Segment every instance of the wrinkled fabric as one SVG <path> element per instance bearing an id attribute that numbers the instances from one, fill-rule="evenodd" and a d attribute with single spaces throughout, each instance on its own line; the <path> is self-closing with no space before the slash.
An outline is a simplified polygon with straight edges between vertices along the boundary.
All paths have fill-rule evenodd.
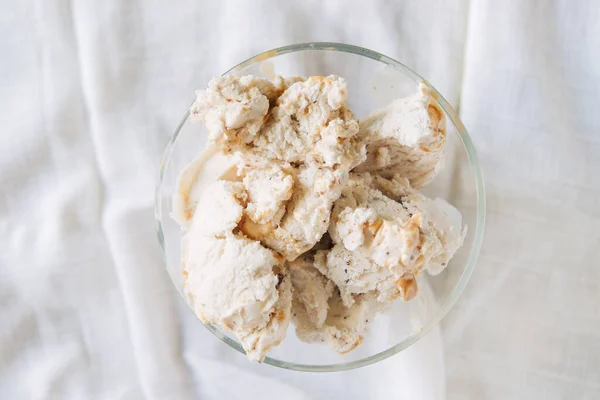
<path id="1" fill-rule="evenodd" d="M 593 0 L 569 1 L 359 1 L 152 1 L 2 0 L 0 16 L 0 125 L 3 131 L 0 154 L 0 397 L 14 399 L 176 399 L 265 398 L 314 399 L 415 398 L 422 399 L 499 398 L 600 398 L 600 349 L 598 345 L 600 286 L 600 114 L 593 109 L 600 96 L 600 5 Z M 194 90 L 205 86 L 209 79 L 254 54 L 281 45 L 313 40 L 346 42 L 370 48 L 397 59 L 427 78 L 460 112 L 478 150 L 486 182 L 488 205 L 487 233 L 478 266 L 463 296 L 441 325 L 414 346 L 378 364 L 354 371 L 326 374 L 297 373 L 250 363 L 208 332 L 178 296 L 165 271 L 153 224 L 153 195 L 159 159 L 170 134 L 194 97 Z"/>

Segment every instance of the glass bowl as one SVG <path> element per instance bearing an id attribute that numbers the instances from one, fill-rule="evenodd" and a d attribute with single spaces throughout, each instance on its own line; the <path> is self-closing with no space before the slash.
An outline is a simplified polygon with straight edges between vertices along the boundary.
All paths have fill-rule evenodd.
<path id="1" fill-rule="evenodd" d="M 441 275 L 431 276 L 424 272 L 419 278 L 420 293 L 410 302 L 396 301 L 388 312 L 377 316 L 370 327 L 362 344 L 355 350 L 345 355 L 339 355 L 322 345 L 299 342 L 292 323 L 283 343 L 269 353 L 264 362 L 282 368 L 303 371 L 336 371 L 352 369 L 378 362 L 405 349 L 420 339 L 446 315 L 463 291 L 475 267 L 482 241 L 485 221 L 485 201 L 483 179 L 472 142 L 458 116 L 445 99 L 434 89 L 434 93 L 447 116 L 447 137 L 445 167 L 423 191 L 427 196 L 445 198 L 461 212 L 468 229 L 464 244 Z M 360 118 L 398 98 L 413 94 L 423 78 L 399 62 L 376 52 L 356 46 L 334 43 L 306 43 L 286 46 L 262 53 L 239 64 L 224 74 L 253 75 L 271 78 L 276 74 L 284 76 L 339 75 L 347 80 L 349 108 Z M 188 110 L 174 132 L 161 159 L 155 202 L 156 229 L 168 272 L 175 286 L 183 298 L 180 264 L 180 243 L 182 232 L 178 224 L 170 217 L 172 196 L 175 190 L 178 175 L 185 165 L 197 156 L 205 144 L 206 130 L 202 125 L 190 124 Z M 244 353 L 242 346 L 234 337 L 215 326 L 206 326 L 214 335 L 237 351 Z"/>

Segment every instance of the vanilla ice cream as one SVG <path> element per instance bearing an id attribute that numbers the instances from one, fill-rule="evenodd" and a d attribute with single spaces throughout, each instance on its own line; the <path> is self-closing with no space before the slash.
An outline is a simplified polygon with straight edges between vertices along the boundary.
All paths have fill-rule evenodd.
<path id="1" fill-rule="evenodd" d="M 407 301 L 416 295 L 418 286 L 415 279 L 424 268 L 434 274 L 439 273 L 462 244 L 465 235 L 437 203 L 414 191 L 406 178 L 387 179 L 367 173 L 353 174 L 339 200 L 334 205 L 329 232 L 334 245 L 332 250 L 318 250 L 315 260 L 316 268 L 335 283 L 346 306 L 352 306 L 356 295 L 373 292 L 381 303 L 389 302 L 401 295 Z M 377 189 L 385 189 L 385 194 Z"/>
<path id="2" fill-rule="evenodd" d="M 366 153 L 365 146 L 358 137 L 359 125 L 351 111 L 346 108 L 347 90 L 345 79 L 334 76 L 327 77 L 311 77 L 304 81 L 293 84 L 281 95 L 267 117 L 267 121 L 254 143 L 257 148 L 269 157 L 290 162 L 314 162 L 328 167 L 341 166 L 348 170 L 364 161 Z"/>
<path id="3" fill-rule="evenodd" d="M 198 317 L 206 324 L 215 324 L 235 335 L 251 360 L 262 361 L 269 350 L 283 342 L 290 320 L 295 324 L 297 337 L 304 341 L 327 344 L 340 353 L 346 353 L 360 344 L 371 320 L 397 297 L 410 300 L 418 294 L 418 277 L 423 269 L 435 274 L 443 270 L 462 243 L 465 231 L 461 229 L 460 213 L 442 200 L 428 199 L 416 191 L 433 177 L 441 161 L 445 139 L 444 116 L 426 85 L 420 85 L 418 94 L 395 102 L 359 123 L 347 105 L 347 86 L 344 79 L 333 75 L 324 77 L 264 79 L 252 76 L 213 78 L 206 89 L 199 91 L 190 111 L 191 121 L 204 123 L 208 131 L 208 145 L 181 173 L 173 200 L 172 215 L 185 232 L 182 241 L 183 288 Z"/>
<path id="4" fill-rule="evenodd" d="M 360 135 L 367 145 L 368 157 L 366 161 L 355 169 L 356 172 L 372 172 L 385 177 L 391 177 L 397 173 L 409 180 L 412 187 L 419 189 L 428 183 L 435 175 L 439 168 L 443 155 L 443 146 L 446 140 L 445 121 L 445 114 L 435 99 L 428 85 L 421 83 L 418 92 L 414 95 L 393 101 L 389 106 L 382 110 L 377 111 L 360 122 Z"/>
<path id="5" fill-rule="evenodd" d="M 341 166 L 348 170 L 364 161 L 366 157 L 365 146 L 358 136 L 359 126 L 351 111 L 346 108 L 347 89 L 345 80 L 337 76 L 311 77 L 307 79 L 277 80 L 278 86 L 266 80 L 250 76 L 239 77 L 228 76 L 211 79 L 208 89 L 197 92 L 197 97 L 191 109 L 192 120 L 206 123 L 210 140 L 221 145 L 223 151 L 244 150 L 269 158 L 292 163 L 313 162 L 328 167 Z M 275 105 L 269 110 L 270 103 Z"/>
<path id="6" fill-rule="evenodd" d="M 354 349 L 362 342 L 370 322 L 381 308 L 380 304 L 370 295 L 364 295 L 358 296 L 351 306 L 346 306 L 342 300 L 339 292 L 330 281 L 314 267 L 311 255 L 306 255 L 290 263 L 289 267 L 293 289 L 292 311 L 292 320 L 296 328 L 296 333 L 299 339 L 309 343 L 324 343 L 340 354 L 344 354 Z"/>
<path id="7" fill-rule="evenodd" d="M 376 175 L 366 174 L 360 174 L 362 179 L 369 183 L 373 187 L 381 191 L 387 196 L 402 204 L 411 215 L 419 214 L 423 217 L 419 226 L 422 235 L 425 239 L 422 251 L 428 255 L 424 257 L 423 269 L 432 275 L 437 275 L 445 268 L 450 260 L 462 245 L 467 232 L 467 226 L 463 226 L 461 214 L 457 209 L 441 198 L 432 199 L 428 198 L 410 187 L 408 180 L 397 174 L 393 177 L 388 179 Z"/>

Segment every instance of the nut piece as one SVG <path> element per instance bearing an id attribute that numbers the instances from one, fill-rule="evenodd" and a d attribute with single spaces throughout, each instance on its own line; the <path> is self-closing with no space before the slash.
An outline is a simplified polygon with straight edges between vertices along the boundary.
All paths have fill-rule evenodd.
<path id="1" fill-rule="evenodd" d="M 404 301 L 409 301 L 413 299 L 417 295 L 418 289 L 418 285 L 414 275 L 410 274 L 404 274 L 396 283 L 402 294 Z"/>

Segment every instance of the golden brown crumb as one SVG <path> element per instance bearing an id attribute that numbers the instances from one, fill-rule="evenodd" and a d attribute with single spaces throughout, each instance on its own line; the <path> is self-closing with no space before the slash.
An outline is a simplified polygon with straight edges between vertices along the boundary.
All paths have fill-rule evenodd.
<path id="1" fill-rule="evenodd" d="M 241 232 L 245 234 L 248 238 L 259 241 L 264 240 L 265 236 L 272 232 L 276 228 L 270 223 L 262 224 L 258 224 L 252 221 L 251 219 L 244 215 L 241 220 L 238 226 Z"/>
<path id="2" fill-rule="evenodd" d="M 397 287 L 402 291 L 404 301 L 409 301 L 413 299 L 417 295 L 418 291 L 418 286 L 417 282 L 414 278 L 414 275 L 410 274 L 404 274 L 396 283 Z"/>

